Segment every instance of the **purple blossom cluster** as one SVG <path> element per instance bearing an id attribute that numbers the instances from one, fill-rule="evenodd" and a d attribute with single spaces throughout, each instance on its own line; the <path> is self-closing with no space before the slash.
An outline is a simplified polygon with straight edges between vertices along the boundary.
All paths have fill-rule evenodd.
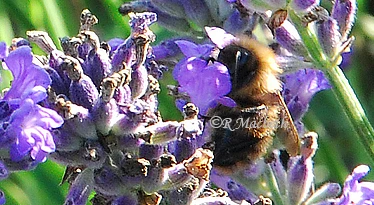
<path id="1" fill-rule="evenodd" d="M 302 119 L 314 94 L 331 87 L 321 71 L 315 69 L 311 58 L 296 29 L 282 9 L 296 12 L 304 18 L 306 24 L 316 24 L 317 36 L 324 55 L 339 62 L 340 54 L 348 49 L 352 41 L 349 35 L 355 12 L 355 1 L 335 1 L 331 16 L 319 7 L 319 1 L 287 0 L 252 1 L 240 0 L 197 1 L 163 0 L 152 1 L 140 0 L 123 4 L 119 11 L 130 16 L 131 35 L 126 39 L 113 39 L 107 42 L 100 40 L 92 28 L 99 20 L 87 9 L 82 12 L 79 32 L 76 36 L 60 38 L 60 43 L 63 50 L 59 50 L 45 31 L 28 31 L 28 39 L 36 44 L 48 55 L 39 56 L 32 53 L 29 42 L 24 39 L 15 39 L 9 49 L 4 43 L 0 43 L 0 55 L 4 69 L 11 71 L 13 78 L 10 88 L 2 93 L 0 104 L 0 144 L 3 151 L 0 157 L 0 179 L 5 179 L 9 172 L 31 169 L 48 158 L 66 166 L 62 182 L 70 185 L 65 204 L 86 204 L 91 191 L 96 192 L 91 204 L 195 204 L 270 204 L 274 201 L 286 204 L 373 204 L 374 193 L 373 182 L 358 182 L 370 169 L 364 165 L 358 166 L 347 179 L 340 195 L 340 185 L 330 182 L 314 191 L 313 157 L 317 149 L 317 134 L 312 132 L 304 134 L 305 130 Z M 299 155 L 290 158 L 284 150 L 274 150 L 269 157 L 259 159 L 233 176 L 212 167 L 214 157 L 207 141 L 211 130 L 204 129 L 206 113 L 217 105 L 235 108 L 237 102 L 227 96 L 232 89 L 231 78 L 227 67 L 216 60 L 218 51 L 235 41 L 237 33 L 257 38 L 254 28 L 259 26 L 259 17 L 269 22 L 263 32 L 269 34 L 278 65 L 284 72 L 280 78 L 283 84 L 282 95 L 302 139 Z M 159 81 L 166 66 L 173 67 L 173 76 L 179 85 L 169 87 L 184 117 L 183 121 L 164 121 L 158 109 L 159 102 L 157 96 L 160 91 Z M 176 31 L 205 37 L 204 42 L 191 38 L 170 39 L 152 47 L 156 36 L 148 27 L 157 20 L 159 24 Z M 5 203 L 4 194 L 0 193 L 0 204 Z"/>
<path id="2" fill-rule="evenodd" d="M 63 124 L 63 119 L 53 110 L 42 106 L 38 104 L 48 96 L 46 90 L 50 84 L 51 80 L 47 72 L 33 61 L 34 60 L 31 49 L 28 45 L 23 45 L 23 41 L 15 42 L 13 46 L 9 49 L 4 42 L 0 42 L 1 55 L 0 57 L 3 63 L 3 68 L 8 70 L 13 74 L 13 79 L 11 87 L 3 92 L 0 103 L 1 104 L 0 119 L 1 126 L 0 143 L 2 153 L 0 162 L 1 166 L 1 179 L 5 179 L 12 172 L 23 170 L 29 170 L 35 168 L 39 162 L 43 162 L 47 159 L 47 155 L 55 151 L 56 147 L 52 134 L 53 130 L 59 127 Z M 0 202 L 5 203 L 3 192 Z"/>

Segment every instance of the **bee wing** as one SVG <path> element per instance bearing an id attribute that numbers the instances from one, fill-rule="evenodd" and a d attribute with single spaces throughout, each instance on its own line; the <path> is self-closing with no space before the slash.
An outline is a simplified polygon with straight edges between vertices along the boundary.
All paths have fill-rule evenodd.
<path id="1" fill-rule="evenodd" d="M 281 93 L 277 93 L 276 96 L 279 106 L 280 110 L 280 125 L 278 128 L 277 132 L 277 136 L 285 147 L 287 151 L 290 156 L 296 156 L 299 152 L 300 146 L 300 142 L 297 130 L 294 124 L 291 116 L 286 104 L 285 103 L 283 97 L 279 94 Z"/>

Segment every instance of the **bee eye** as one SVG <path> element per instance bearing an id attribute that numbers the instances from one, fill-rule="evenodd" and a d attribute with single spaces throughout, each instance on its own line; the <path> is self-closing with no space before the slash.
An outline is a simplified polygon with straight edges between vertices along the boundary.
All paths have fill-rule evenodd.
<path id="1" fill-rule="evenodd" d="M 248 52 L 244 50 L 245 51 L 241 50 L 243 51 L 238 50 L 236 54 L 236 65 L 238 68 L 242 68 L 243 67 L 249 62 L 250 58 L 250 56 Z"/>
<path id="2" fill-rule="evenodd" d="M 228 68 L 231 78 L 232 84 L 234 88 L 239 88 L 246 84 L 254 77 L 255 73 L 258 68 L 259 64 L 258 59 L 254 54 L 254 53 L 242 47 L 235 45 L 231 45 L 222 49 L 220 52 L 217 60 L 223 64 Z"/>

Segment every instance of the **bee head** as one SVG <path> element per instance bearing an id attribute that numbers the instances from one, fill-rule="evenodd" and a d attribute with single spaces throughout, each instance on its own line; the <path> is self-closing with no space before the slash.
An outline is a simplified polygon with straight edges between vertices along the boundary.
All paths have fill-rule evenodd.
<path id="1" fill-rule="evenodd" d="M 233 44 L 225 47 L 221 50 L 218 57 L 218 61 L 225 65 L 228 69 L 231 79 L 233 89 L 240 89 L 251 81 L 254 77 L 259 66 L 259 61 L 257 57 L 254 53 L 249 50 L 237 45 Z"/>
<path id="2" fill-rule="evenodd" d="M 267 93 L 273 93 L 277 92 L 282 88 L 278 77 L 281 71 L 277 65 L 274 52 L 267 46 L 260 43 L 255 40 L 248 37 L 239 37 L 237 41 L 232 44 L 227 46 L 220 50 L 217 60 L 227 67 L 231 78 L 232 87 L 231 94 L 238 95 L 248 95 L 252 96 Z"/>

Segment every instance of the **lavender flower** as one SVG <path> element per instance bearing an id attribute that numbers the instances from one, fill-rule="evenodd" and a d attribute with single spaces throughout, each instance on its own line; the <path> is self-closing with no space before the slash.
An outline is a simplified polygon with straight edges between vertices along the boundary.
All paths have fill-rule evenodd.
<path id="1" fill-rule="evenodd" d="M 286 19 L 279 27 L 275 29 L 275 38 L 280 45 L 285 49 L 291 53 L 298 56 L 308 56 L 308 54 L 304 44 L 303 43 L 299 34 L 295 27 L 287 20 Z"/>
<path id="2" fill-rule="evenodd" d="M 238 175 L 230 177 L 211 172 L 213 155 L 210 150 L 200 148 L 205 142 L 204 122 L 198 118 L 219 103 L 231 108 L 237 104 L 226 95 L 231 91 L 230 77 L 226 67 L 213 59 L 214 44 L 196 44 L 186 40 L 170 40 L 152 48 L 155 37 L 149 26 L 157 20 L 172 29 L 201 36 L 204 26 L 209 38 L 220 49 L 237 39 L 229 33 L 254 35 L 252 31 L 257 24 L 260 16 L 267 20 L 266 10 L 288 9 L 303 15 L 312 12 L 317 8 L 319 1 L 278 0 L 266 1 L 231 1 L 221 0 L 215 1 L 141 0 L 123 4 L 119 10 L 123 13 L 129 13 L 131 33 L 127 40 L 117 39 L 103 43 L 91 28 L 98 20 L 87 9 L 82 12 L 80 29 L 76 36 L 60 39 L 64 49 L 60 52 L 46 33 L 39 37 L 32 35 L 39 32 L 28 32 L 28 37 L 42 47 L 49 57 L 47 63 L 39 62 L 43 69 L 32 63 L 33 56 L 29 47 L 23 45 L 8 55 L 4 45 L 0 43 L 0 57 L 14 75 L 13 85 L 0 102 L 0 147 L 11 151 L 0 166 L 1 177 L 7 177 L 8 170 L 25 169 L 45 160 L 49 153 L 56 151 L 49 158 L 67 166 L 63 181 L 71 184 L 65 204 L 85 204 L 91 191 L 97 191 L 92 204 L 248 204 L 271 203 L 270 199 L 257 195 L 271 191 L 274 202 L 278 198 L 286 204 L 319 203 L 324 200 L 345 203 L 347 199 L 359 202 L 369 199 L 372 194 L 371 184 L 359 183 L 356 171 L 347 181 L 341 198 L 333 200 L 338 190 L 337 184 L 327 184 L 311 194 L 313 183 L 313 157 L 317 148 L 316 135 L 310 133 L 304 136 L 300 155 L 289 158 L 288 167 L 281 156 L 283 151 L 273 151 L 273 160 L 268 161 L 268 172 L 273 174 L 273 188 L 252 189 L 251 183 L 256 182 L 260 184 L 265 165 L 261 159 L 258 167 L 250 167 Z M 281 77 L 284 82 L 283 96 L 298 128 L 303 132 L 301 120 L 313 95 L 317 92 L 331 87 L 322 73 L 311 69 L 303 69 Z M 325 55 L 333 59 L 350 46 L 351 40 L 341 37 L 348 35 L 355 7 L 350 5 L 348 14 L 341 15 L 343 0 L 334 5 L 332 16 L 317 22 L 317 36 Z M 298 32 L 289 20 L 285 20 L 275 29 L 274 38 L 280 46 L 277 59 L 283 59 L 286 66 L 299 69 L 311 64 L 311 57 Z M 163 121 L 158 111 L 157 95 L 160 90 L 158 82 L 162 75 L 163 63 L 175 64 L 181 53 L 185 56 L 174 67 L 173 76 L 179 85 L 172 89 L 184 115 L 183 121 Z M 210 183 L 223 188 L 228 194 L 206 194 Z M 13 48 L 27 43 L 19 41 Z"/>
<path id="3" fill-rule="evenodd" d="M 343 0 L 339 0 L 334 3 L 334 4 L 331 15 L 337 22 L 339 27 L 339 31 L 341 34 L 341 41 L 343 41 L 347 40 L 348 35 L 352 28 L 354 20 L 355 20 L 355 16 L 357 9 L 357 2 L 354 0 L 348 0 L 350 1 Z"/>
<path id="4" fill-rule="evenodd" d="M 197 117 L 199 110 L 193 105 L 188 104 L 185 109 L 185 120 L 181 122 L 163 122 L 158 112 L 157 94 L 160 90 L 157 78 L 161 76 L 159 67 L 149 48 L 155 37 L 149 26 L 158 19 L 153 12 L 130 14 L 131 35 L 124 41 L 118 40 L 109 42 L 115 48 L 104 50 L 98 37 L 91 29 L 90 20 L 97 18 L 87 10 L 82 11 L 80 33 L 75 37 L 63 39 L 64 52 L 57 49 L 46 33 L 35 31 L 28 33 L 32 40 L 39 43 L 49 55 L 49 62 L 42 64 L 45 70 L 32 64 L 31 48 L 22 47 L 12 52 L 4 61 L 15 75 L 15 81 L 21 87 L 13 86 L 6 94 L 2 102 L 1 114 L 7 121 L 2 131 L 9 137 L 1 140 L 2 144 L 11 146 L 10 158 L 28 165 L 28 152 L 36 162 L 45 160 L 48 153 L 55 151 L 50 158 L 68 167 L 62 180 L 71 184 L 65 204 L 85 204 L 92 189 L 98 194 L 93 203 L 109 202 L 118 203 L 129 200 L 133 203 L 145 203 L 149 200 L 161 201 L 161 192 L 165 197 L 164 201 L 173 203 L 173 199 L 189 203 L 198 196 L 209 180 L 212 157 L 211 151 L 199 148 L 203 143 L 201 122 Z M 199 59 L 207 58 L 213 46 L 195 47 L 187 42 L 179 42 L 186 55 Z M 212 88 L 217 94 L 206 101 L 194 96 L 197 102 L 202 102 L 202 107 L 207 106 L 224 95 Z M 13 69 L 17 56 L 17 51 L 26 56 L 24 61 L 18 59 L 21 65 Z M 36 70 L 25 77 L 23 67 Z M 208 67 L 206 70 L 225 74 L 226 71 Z M 175 141 L 174 150 L 165 150 L 165 146 L 172 148 Z M 179 195 L 178 188 L 187 190 Z M 212 83 L 216 78 L 220 82 L 222 77 L 212 78 Z M 229 92 L 228 88 L 223 88 L 223 92 Z M 47 94 L 45 89 L 51 84 Z M 216 82 L 213 87 L 220 85 Z"/>
<path id="5" fill-rule="evenodd" d="M 4 59 L 4 61 L 7 67 L 12 73 L 14 77 L 12 84 L 14 85 L 9 90 L 4 96 L 3 100 L 7 100 L 12 105 L 18 105 L 25 99 L 29 98 L 37 103 L 46 97 L 46 89 L 51 82 L 51 81 L 47 73 L 41 68 L 32 63 L 33 56 L 31 54 L 31 48 L 24 46 L 10 53 L 8 57 Z"/>
<path id="6" fill-rule="evenodd" d="M 330 200 L 335 204 L 343 205 L 350 204 L 370 204 L 374 203 L 374 183 L 372 182 L 359 182 L 359 180 L 365 176 L 369 171 L 370 169 L 368 166 L 364 165 L 360 165 L 355 168 L 351 174 L 346 178 L 343 189 L 343 192 L 340 198 L 334 200 Z"/>
<path id="7" fill-rule="evenodd" d="M 284 84 L 283 87 L 283 92 L 282 94 L 292 117 L 300 133 L 304 133 L 301 119 L 308 109 L 309 103 L 314 95 L 321 90 L 330 89 L 331 87 L 328 81 L 324 76 L 323 72 L 318 70 L 310 69 L 303 69 L 295 73 L 284 76 L 283 79 Z"/>
<path id="8" fill-rule="evenodd" d="M 174 69 L 173 74 L 174 78 L 178 81 L 180 87 L 179 90 L 188 94 L 191 99 L 191 101 L 199 107 L 201 114 L 205 115 L 209 108 L 213 107 L 219 103 L 229 106 L 231 106 L 235 103 L 230 98 L 223 96 L 230 92 L 231 86 L 230 76 L 226 67 L 220 63 L 216 62 L 209 64 L 207 60 L 205 60 L 210 54 L 212 49 L 212 45 L 205 45 L 199 46 L 187 41 L 176 41 L 177 44 L 185 55 L 185 59 L 178 63 Z"/>
<path id="9" fill-rule="evenodd" d="M 313 9 L 315 6 L 319 5 L 320 1 L 318 0 L 294 0 L 290 1 L 280 0 L 267 0 L 263 1 L 257 0 L 241 0 L 240 2 L 248 9 L 253 9 L 257 11 L 264 12 L 268 10 L 275 11 L 279 9 L 283 9 L 287 7 L 296 11 L 297 12 L 302 13 L 306 13 Z"/>
<path id="10" fill-rule="evenodd" d="M 3 67 L 10 70 L 13 75 L 13 80 L 11 86 L 4 95 L 0 102 L 1 106 L 0 123 L 1 127 L 0 136 L 0 146 L 2 151 L 0 166 L 0 180 L 7 178 L 10 172 L 32 169 L 36 167 L 38 163 L 44 162 L 49 154 L 55 151 L 55 144 L 51 133 L 53 129 L 61 126 L 64 120 L 54 111 L 36 104 L 47 98 L 46 89 L 50 84 L 51 80 L 47 72 L 39 66 L 33 63 L 33 56 L 30 48 L 27 44 L 22 41 L 18 49 L 16 44 L 8 54 L 8 49 L 5 43 L 0 43 L 1 60 L 3 61 Z M 5 204 L 5 197 L 3 192 L 1 191 L 0 204 Z"/>
<path id="11" fill-rule="evenodd" d="M 47 155 L 55 150 L 55 146 L 51 132 L 53 128 L 60 127 L 63 122 L 62 118 L 55 112 L 49 109 L 41 107 L 37 103 L 43 100 L 46 96 L 46 88 L 50 83 L 50 79 L 47 73 L 41 68 L 32 63 L 32 58 L 31 49 L 26 46 L 22 46 L 9 54 L 4 60 L 7 68 L 11 70 L 14 77 L 11 88 L 5 95 L 3 99 L 11 111 L 8 111 L 2 120 L 3 122 L 8 124 L 5 131 L 5 135 L 10 145 L 10 156 L 13 161 L 20 161 L 29 155 L 34 160 L 41 162 L 45 161 Z"/>
<path id="12" fill-rule="evenodd" d="M 252 15 L 245 14 L 241 8 L 230 6 L 230 3 L 225 0 L 211 1 L 197 1 L 193 0 L 185 1 L 174 0 L 172 1 L 158 0 L 150 1 L 143 0 L 139 1 L 133 1 L 122 5 L 119 10 L 122 14 L 126 15 L 130 12 L 137 12 L 152 11 L 158 15 L 159 23 L 166 28 L 183 33 L 190 33 L 202 36 L 201 29 L 207 26 L 219 26 L 224 28 L 233 33 L 238 34 L 242 33 L 245 31 L 251 31 L 253 26 L 251 25 Z M 188 22 L 192 22 L 201 28 L 200 30 L 193 27 Z"/>

